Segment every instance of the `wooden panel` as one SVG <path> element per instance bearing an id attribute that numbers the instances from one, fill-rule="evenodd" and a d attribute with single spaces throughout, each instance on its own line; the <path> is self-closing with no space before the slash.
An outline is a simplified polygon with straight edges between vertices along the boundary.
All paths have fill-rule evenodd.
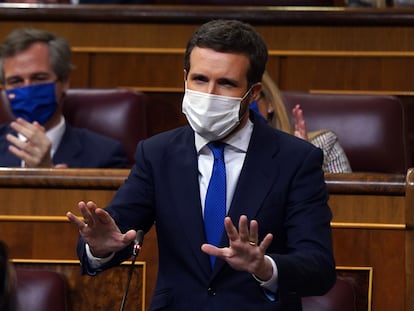
<path id="1" fill-rule="evenodd" d="M 9 249 L 11 258 L 49 259 L 77 259 L 76 249 L 78 234 L 76 228 L 67 221 L 46 221 L 36 221 L 35 219 L 18 221 L 17 219 L 12 220 L 8 220 L 1 216 L 0 217 L 1 239 L 7 242 Z"/>
<path id="2" fill-rule="evenodd" d="M 70 84 L 71 82 L 71 87 L 75 88 L 79 88 L 86 87 L 91 85 L 91 75 L 90 70 L 91 66 L 90 61 L 90 55 L 86 53 L 73 53 L 72 62 L 74 66 L 72 73 L 71 79 Z"/>
<path id="3" fill-rule="evenodd" d="M 406 288 L 405 277 L 405 258 L 404 254 L 405 244 L 405 230 L 384 230 L 362 229 L 338 229 L 334 228 L 333 232 L 334 254 L 337 265 L 368 266 L 373 266 L 373 293 L 372 310 L 411 310 L 405 308 L 405 298 L 403 294 Z"/>
<path id="4" fill-rule="evenodd" d="M 76 210 L 78 202 L 82 200 L 86 201 L 91 200 L 96 202 L 101 207 L 106 206 L 109 202 L 116 190 L 108 191 L 109 190 L 80 189 L 44 189 L 40 188 L 36 189 L 30 189 L 20 188 L 14 189 L 0 188 L 0 196 L 1 214 L 6 215 L 39 215 L 60 216 L 64 216 L 67 211 L 72 210 Z"/>
<path id="5" fill-rule="evenodd" d="M 4 38 L 8 33 L 16 28 L 28 26 L 47 30 L 63 36 L 68 39 L 72 47 L 149 47 L 153 48 L 157 47 L 162 48 L 166 47 L 179 48 L 185 48 L 187 41 L 198 25 L 163 24 L 152 24 L 136 22 L 122 23 L 100 22 L 82 22 L 78 20 L 74 20 L 69 22 L 61 21 L 56 22 L 44 20 L 45 21 L 37 21 L 31 20 L 29 15 L 27 21 L 6 21 L 0 17 L 0 38 Z M 5 9 L 0 5 L 0 16 Z M 39 11 L 33 10 L 31 14 L 35 14 Z M 81 10 L 86 7 L 82 6 Z"/>
<path id="6" fill-rule="evenodd" d="M 183 54 L 157 54 L 153 55 L 149 54 L 108 54 L 104 53 L 93 56 L 93 64 L 91 70 L 91 76 L 93 77 L 90 87 L 106 87 L 129 86 L 146 86 L 169 87 L 183 87 L 184 58 Z M 158 69 L 163 68 L 163 70 Z"/>
<path id="7" fill-rule="evenodd" d="M 191 7 L 163 7 L 141 6 L 130 9 L 120 6 L 84 6 L 80 9 L 62 6 L 41 6 L 41 11 L 29 6 L 25 11 L 13 4 L 0 4 L 0 37 L 4 37 L 9 31 L 22 26 L 32 26 L 52 31 L 64 36 L 69 40 L 75 53 L 74 62 L 77 67 L 72 81 L 74 87 L 108 87 L 127 86 L 140 88 L 157 87 L 182 87 L 183 51 L 190 36 L 199 25 L 212 17 L 237 18 L 249 22 L 255 26 L 267 42 L 270 54 L 269 70 L 282 89 L 291 90 L 327 89 L 413 90 L 414 29 L 413 22 L 414 10 L 387 10 L 323 9 L 291 10 L 284 8 L 214 8 L 208 7 L 201 10 Z"/>
<path id="8" fill-rule="evenodd" d="M 334 222 L 340 222 L 352 223 L 357 220 L 360 223 L 383 224 L 399 224 L 403 226 L 405 225 L 405 198 L 402 196 L 370 195 L 339 195 L 331 194 L 330 197 L 329 204 L 334 215 Z"/>
<path id="9" fill-rule="evenodd" d="M 348 89 L 359 90 L 414 90 L 414 58 L 401 56 L 391 57 L 343 57 L 317 56 L 313 57 L 305 56 L 288 56 L 283 59 L 280 68 L 280 88 L 286 90 L 303 90 L 308 91 L 314 89 L 331 89 L 344 90 Z"/>

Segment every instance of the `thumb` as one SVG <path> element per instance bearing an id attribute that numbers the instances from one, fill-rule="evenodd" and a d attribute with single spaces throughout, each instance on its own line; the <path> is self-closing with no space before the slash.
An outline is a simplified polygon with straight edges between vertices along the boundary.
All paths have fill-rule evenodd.
<path id="1" fill-rule="evenodd" d="M 128 244 L 132 242 L 136 237 L 137 234 L 135 230 L 131 230 L 127 231 L 124 235 L 124 243 Z"/>

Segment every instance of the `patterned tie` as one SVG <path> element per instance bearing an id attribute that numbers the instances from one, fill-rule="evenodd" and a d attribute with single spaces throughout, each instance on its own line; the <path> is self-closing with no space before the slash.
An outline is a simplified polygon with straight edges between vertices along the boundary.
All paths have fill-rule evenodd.
<path id="1" fill-rule="evenodd" d="M 226 175 L 224 159 L 224 151 L 225 143 L 219 142 L 212 142 L 207 145 L 212 151 L 214 158 L 214 163 L 211 178 L 208 187 L 206 195 L 204 211 L 204 222 L 206 235 L 208 243 L 217 246 L 219 245 L 224 228 L 224 220 L 226 213 Z M 215 262 L 215 256 L 210 256 L 211 267 L 213 267 Z"/>

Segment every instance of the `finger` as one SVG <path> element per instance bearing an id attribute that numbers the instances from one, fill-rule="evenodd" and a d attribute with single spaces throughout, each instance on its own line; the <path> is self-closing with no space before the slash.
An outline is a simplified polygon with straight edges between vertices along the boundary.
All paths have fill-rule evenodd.
<path id="1" fill-rule="evenodd" d="M 202 244 L 201 249 L 203 252 L 211 256 L 213 256 L 221 258 L 228 258 L 233 256 L 234 254 L 233 250 L 230 248 L 219 248 L 213 245 L 209 244 Z"/>
<path id="2" fill-rule="evenodd" d="M 24 141 L 20 140 L 19 138 L 14 135 L 10 134 L 8 134 L 7 133 L 6 138 L 8 142 L 21 148 L 24 145 Z"/>
<path id="3" fill-rule="evenodd" d="M 250 223 L 249 241 L 249 243 L 255 243 L 253 244 L 258 245 L 258 224 L 256 220 L 252 220 Z"/>
<path id="4" fill-rule="evenodd" d="M 211 256 L 217 256 L 218 252 L 217 247 L 213 245 L 209 244 L 202 244 L 201 246 L 201 250 L 205 253 Z"/>
<path id="5" fill-rule="evenodd" d="M 134 239 L 135 240 L 137 234 L 135 230 L 130 230 L 125 233 L 123 239 L 124 237 L 124 243 L 127 244 L 131 243 Z"/>
<path id="6" fill-rule="evenodd" d="M 233 224 L 230 217 L 225 217 L 224 222 L 224 226 L 228 237 L 230 241 L 235 241 L 240 238 L 237 230 L 235 226 Z"/>
<path id="7" fill-rule="evenodd" d="M 31 138 L 35 129 L 35 127 L 30 123 L 23 119 L 19 118 L 14 121 L 10 123 L 10 127 L 18 133 L 22 134 L 24 136 L 29 139 Z"/>
<path id="8" fill-rule="evenodd" d="M 9 151 L 14 154 L 14 155 L 22 160 L 26 160 L 25 161 L 29 158 L 29 155 L 23 150 L 15 146 L 11 145 L 9 145 L 8 148 Z"/>
<path id="9" fill-rule="evenodd" d="M 78 203 L 78 205 L 80 212 L 81 213 L 85 223 L 91 223 L 93 218 L 93 216 L 90 210 L 85 202 L 82 201 Z"/>
<path id="10" fill-rule="evenodd" d="M 273 238 L 273 235 L 269 233 L 268 233 L 262 241 L 259 246 L 259 247 L 262 252 L 262 253 L 266 253 L 267 248 L 269 247 L 272 242 Z"/>
<path id="11" fill-rule="evenodd" d="M 35 121 L 31 124 L 34 124 L 32 125 L 39 129 L 43 131 L 45 131 L 45 128 L 37 121 Z"/>
<path id="12" fill-rule="evenodd" d="M 94 212 L 95 217 L 96 216 L 95 220 L 103 224 L 108 224 L 114 222 L 112 217 L 110 216 L 108 212 L 101 208 L 96 208 Z"/>
<path id="13" fill-rule="evenodd" d="M 92 226 L 96 223 L 95 222 L 99 217 L 100 216 L 96 215 L 96 211 L 98 208 L 96 204 L 92 201 L 88 201 L 85 206 L 85 213 L 83 214 L 85 218 L 85 222 L 89 224 L 88 225 Z"/>
<path id="14" fill-rule="evenodd" d="M 79 229 L 79 230 L 85 227 L 85 223 L 77 217 L 77 216 L 70 212 L 67 212 L 66 215 L 70 222 L 77 226 Z"/>
<path id="15" fill-rule="evenodd" d="M 247 216 L 243 215 L 241 215 L 239 221 L 239 229 L 238 227 L 240 239 L 243 242 L 248 242 L 249 240 L 249 236 L 248 221 Z"/>

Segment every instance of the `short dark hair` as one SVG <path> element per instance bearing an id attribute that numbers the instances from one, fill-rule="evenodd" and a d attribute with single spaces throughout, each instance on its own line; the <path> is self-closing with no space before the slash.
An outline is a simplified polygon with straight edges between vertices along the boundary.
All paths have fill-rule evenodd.
<path id="1" fill-rule="evenodd" d="M 247 80 L 250 86 L 255 83 L 260 82 L 265 69 L 268 56 L 267 46 L 261 35 L 249 24 L 236 20 L 212 20 L 199 27 L 190 39 L 186 47 L 184 68 L 188 74 L 190 67 L 190 56 L 194 47 L 207 48 L 220 52 L 237 53 L 248 55 L 250 62 L 250 67 L 247 74 Z"/>
<path id="2" fill-rule="evenodd" d="M 4 84 L 5 83 L 4 70 L 4 59 L 7 58 L 12 57 L 30 48 L 34 43 L 45 43 L 49 48 L 49 54 L 51 66 L 59 81 L 63 81 L 67 80 L 73 67 L 71 59 L 71 50 L 68 41 L 64 38 L 47 31 L 31 28 L 18 28 L 10 33 L 3 42 L 0 47 L 0 82 Z"/>

